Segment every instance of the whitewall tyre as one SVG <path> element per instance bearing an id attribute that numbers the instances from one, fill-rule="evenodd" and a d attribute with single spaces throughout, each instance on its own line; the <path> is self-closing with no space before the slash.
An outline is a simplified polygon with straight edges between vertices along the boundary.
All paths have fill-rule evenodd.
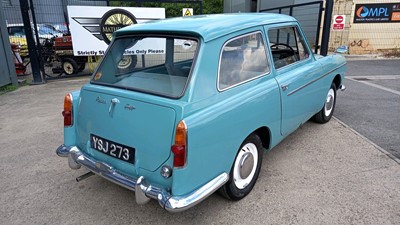
<path id="1" fill-rule="evenodd" d="M 247 137 L 239 149 L 239 150 L 233 163 L 230 173 L 229 181 L 220 189 L 220 193 L 225 197 L 232 200 L 239 200 L 243 198 L 250 193 L 254 186 L 256 182 L 260 172 L 262 162 L 263 148 L 262 143 L 259 137 L 255 134 L 251 134 L 251 135 Z"/>

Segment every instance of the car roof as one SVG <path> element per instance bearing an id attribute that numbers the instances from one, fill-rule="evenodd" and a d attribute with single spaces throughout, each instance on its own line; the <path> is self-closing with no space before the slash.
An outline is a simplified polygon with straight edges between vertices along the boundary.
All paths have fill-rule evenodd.
<path id="1" fill-rule="evenodd" d="M 159 20 L 128 26 L 121 29 L 115 32 L 114 35 L 118 37 L 119 36 L 128 34 L 145 33 L 170 33 L 177 34 L 175 33 L 200 36 L 207 42 L 230 33 L 252 27 L 262 25 L 296 21 L 294 18 L 286 15 L 270 13 L 229 13 L 227 14 L 220 14 L 202 15 L 186 17 L 168 18 L 170 19 Z"/>

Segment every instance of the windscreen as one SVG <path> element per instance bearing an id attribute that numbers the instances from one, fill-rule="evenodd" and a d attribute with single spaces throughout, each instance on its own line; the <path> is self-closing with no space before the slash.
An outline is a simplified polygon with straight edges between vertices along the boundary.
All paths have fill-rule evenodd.
<path id="1" fill-rule="evenodd" d="M 197 50 L 198 43 L 197 39 L 187 38 L 163 37 L 136 36 L 115 39 L 115 41 L 106 53 L 102 62 L 92 78 L 91 83 L 142 92 L 174 98 L 178 98 L 182 96 L 184 92 Z"/>

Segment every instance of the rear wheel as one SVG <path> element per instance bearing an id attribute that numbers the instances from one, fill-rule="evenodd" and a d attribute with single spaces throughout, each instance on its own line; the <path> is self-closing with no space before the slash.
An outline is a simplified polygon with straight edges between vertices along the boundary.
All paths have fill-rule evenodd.
<path id="1" fill-rule="evenodd" d="M 229 181 L 219 190 L 222 195 L 227 198 L 233 200 L 239 200 L 243 198 L 250 193 L 255 184 L 259 174 L 262 162 L 263 147 L 260 138 L 255 134 L 251 134 L 243 143 L 240 148 L 237 154 L 234 162 L 231 169 Z"/>
<path id="2" fill-rule="evenodd" d="M 333 115 L 335 107 L 336 101 L 336 85 L 333 83 L 332 83 L 327 95 L 325 103 L 322 109 L 318 113 L 314 115 L 313 119 L 315 122 L 323 124 L 328 122 L 331 118 Z"/>

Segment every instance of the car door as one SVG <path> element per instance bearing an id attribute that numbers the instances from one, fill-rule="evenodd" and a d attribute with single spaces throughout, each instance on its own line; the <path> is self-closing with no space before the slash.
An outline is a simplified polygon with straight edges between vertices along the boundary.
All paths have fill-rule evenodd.
<path id="1" fill-rule="evenodd" d="M 287 24 L 285 25 L 278 25 L 266 27 L 266 31 L 270 45 L 271 56 L 275 72 L 275 78 L 279 86 L 281 95 L 281 111 L 282 115 L 281 128 L 281 134 L 286 135 L 293 131 L 312 116 L 318 110 L 320 99 L 323 93 L 323 89 L 317 85 L 317 81 L 322 71 L 320 63 L 315 60 L 297 24 Z"/>

